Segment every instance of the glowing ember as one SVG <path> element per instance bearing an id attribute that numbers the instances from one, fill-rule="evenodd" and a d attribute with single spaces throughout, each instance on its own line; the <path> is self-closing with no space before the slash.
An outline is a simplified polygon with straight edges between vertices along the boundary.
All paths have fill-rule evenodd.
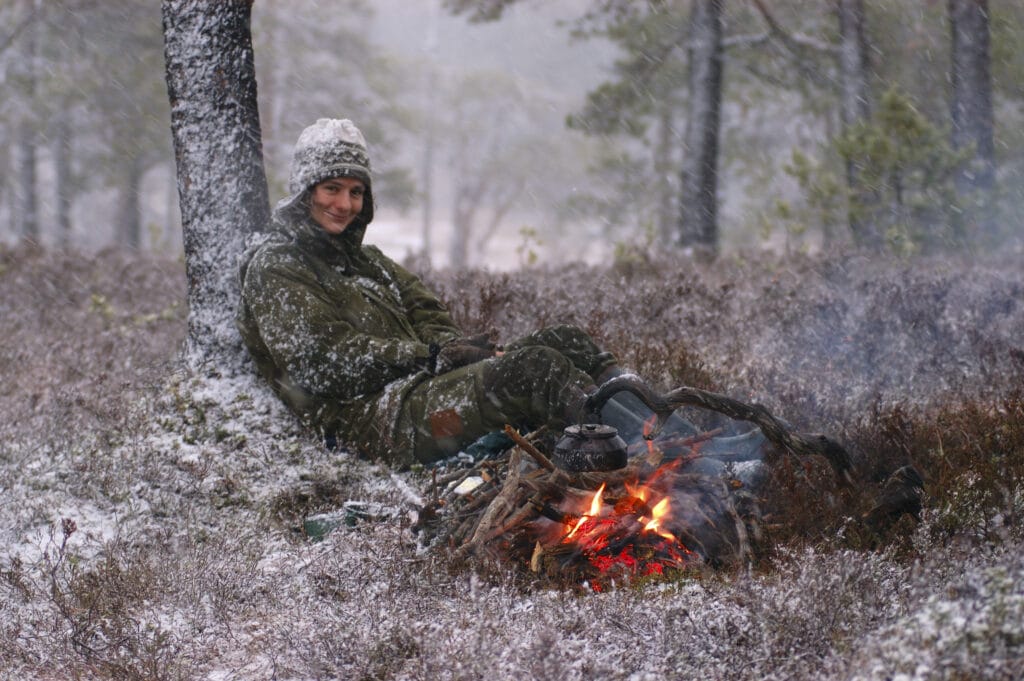
<path id="1" fill-rule="evenodd" d="M 569 515 L 564 523 L 568 530 L 560 542 L 577 549 L 600 575 L 623 576 L 629 578 L 663 574 L 667 568 L 682 569 L 692 560 L 693 555 L 668 528 L 672 519 L 671 501 L 668 494 L 657 491 L 659 487 L 671 488 L 671 473 L 677 465 L 673 463 L 659 468 L 644 483 L 624 484 L 627 495 L 617 499 L 606 499 L 606 488 L 604 484 L 580 505 L 587 509 L 578 517 Z"/>

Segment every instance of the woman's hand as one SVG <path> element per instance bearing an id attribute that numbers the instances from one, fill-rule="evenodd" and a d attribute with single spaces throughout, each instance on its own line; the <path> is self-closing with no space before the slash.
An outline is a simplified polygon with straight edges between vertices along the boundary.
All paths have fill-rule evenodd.
<path id="1" fill-rule="evenodd" d="M 437 354 L 433 369 L 434 375 L 439 375 L 467 365 L 488 359 L 496 355 L 497 346 L 490 338 L 489 334 L 484 333 L 471 336 L 456 338 L 441 346 Z"/>

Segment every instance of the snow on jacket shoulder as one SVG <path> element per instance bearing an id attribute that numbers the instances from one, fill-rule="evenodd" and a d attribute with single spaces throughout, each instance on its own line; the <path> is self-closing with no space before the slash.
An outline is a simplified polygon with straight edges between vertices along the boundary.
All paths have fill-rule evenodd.
<path id="1" fill-rule="evenodd" d="M 333 238 L 311 223 L 289 226 L 289 235 L 269 241 L 257 249 L 242 269 L 242 300 L 237 325 L 261 373 L 296 411 L 315 414 L 323 401 L 375 400 L 391 382 L 422 372 L 429 358 L 429 343 L 441 343 L 461 334 L 442 303 L 413 275 L 373 247 L 361 245 L 364 227 L 356 226 Z"/>

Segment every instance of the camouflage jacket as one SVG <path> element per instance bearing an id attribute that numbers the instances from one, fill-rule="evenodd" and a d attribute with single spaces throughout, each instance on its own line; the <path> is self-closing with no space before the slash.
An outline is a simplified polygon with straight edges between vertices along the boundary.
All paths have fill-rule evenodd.
<path id="1" fill-rule="evenodd" d="M 242 299 L 236 323 L 260 373 L 288 405 L 307 422 L 352 444 L 388 439 L 407 391 L 430 376 L 425 369 L 429 359 L 431 343 L 441 344 L 461 334 L 443 304 L 413 275 L 374 247 L 361 244 L 366 226 L 356 224 L 333 237 L 308 220 L 291 224 L 276 223 L 276 231 L 244 257 L 241 272 Z"/>

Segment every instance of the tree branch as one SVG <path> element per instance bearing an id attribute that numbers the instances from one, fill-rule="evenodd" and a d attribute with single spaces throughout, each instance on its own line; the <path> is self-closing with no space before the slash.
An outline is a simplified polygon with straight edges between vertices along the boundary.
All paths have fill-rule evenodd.
<path id="1" fill-rule="evenodd" d="M 763 0 L 753 0 L 753 3 L 768 25 L 770 35 L 777 39 L 777 43 L 786 55 L 803 75 L 819 86 L 828 88 L 832 86 L 832 80 L 826 76 L 818 65 L 803 57 L 802 52 L 808 49 L 819 54 L 823 54 L 835 57 L 839 56 L 839 48 L 834 45 L 817 40 L 801 34 L 791 34 L 784 29 L 767 7 Z"/>
<path id="2" fill-rule="evenodd" d="M 738 47 L 749 47 L 762 44 L 766 42 L 770 39 L 770 32 L 763 32 L 756 34 L 742 34 L 723 39 L 722 43 L 723 49 Z"/>
<path id="3" fill-rule="evenodd" d="M 772 415 L 765 407 L 757 404 L 748 404 L 720 394 L 685 386 L 677 388 L 664 395 L 657 394 L 634 376 L 627 375 L 611 379 L 588 397 L 585 407 L 587 413 L 599 414 L 601 408 L 614 394 L 624 391 L 634 394 L 659 417 L 654 429 L 655 434 L 676 408 L 684 406 L 694 406 L 718 412 L 733 419 L 747 421 L 756 424 L 768 440 L 781 449 L 799 457 L 815 455 L 823 457 L 833 469 L 840 483 L 851 484 L 852 462 L 849 455 L 840 444 L 823 435 L 798 433 L 791 430 L 788 424 Z"/>
<path id="4" fill-rule="evenodd" d="M 793 53 L 798 52 L 801 47 L 828 54 L 835 55 L 839 52 L 838 47 L 829 43 L 823 42 L 802 34 L 791 34 L 783 28 L 768 9 L 762 0 L 752 0 L 754 4 L 769 26 L 770 33 L 778 37 L 780 41 Z"/>
<path id="5" fill-rule="evenodd" d="M 482 253 L 487 244 L 496 233 L 507 214 L 515 204 L 519 194 L 523 191 L 526 183 L 525 178 L 520 177 L 514 182 L 510 191 L 506 192 L 505 197 L 495 197 L 497 204 L 492 211 L 491 218 L 487 226 L 477 238 L 474 245 L 477 253 Z"/>
<path id="6" fill-rule="evenodd" d="M 21 34 L 41 16 L 45 10 L 45 4 L 39 9 L 33 7 L 25 18 L 15 26 L 11 33 L 0 42 L 0 54 L 7 50 Z"/>

